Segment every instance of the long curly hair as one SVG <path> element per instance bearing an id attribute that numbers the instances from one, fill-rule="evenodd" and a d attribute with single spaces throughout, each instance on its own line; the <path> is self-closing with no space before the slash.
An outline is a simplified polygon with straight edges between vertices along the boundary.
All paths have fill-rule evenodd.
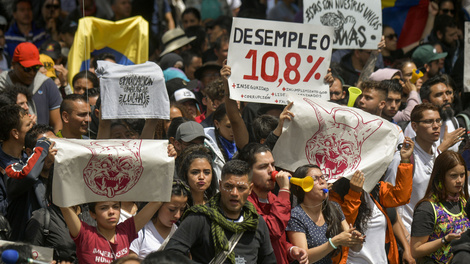
<path id="1" fill-rule="evenodd" d="M 368 227 L 368 222 L 372 215 L 372 210 L 368 206 L 366 201 L 364 195 L 369 195 L 363 191 L 360 198 L 361 202 L 358 210 L 358 214 L 355 221 L 354 225 L 356 228 L 356 230 L 364 234 Z M 350 187 L 350 181 L 346 178 L 341 178 L 334 183 L 332 189 L 343 199 L 348 194 Z"/>
<path id="2" fill-rule="evenodd" d="M 460 198 L 467 200 L 469 196 L 468 191 L 468 172 L 466 168 L 466 164 L 463 158 L 459 153 L 449 150 L 443 152 L 436 158 L 429 182 L 428 186 L 425 193 L 424 198 L 419 201 L 415 207 L 416 209 L 419 205 L 419 204 L 425 201 L 436 202 L 436 203 L 446 201 L 447 196 L 448 194 L 445 187 L 445 177 L 448 171 L 459 165 L 464 166 L 465 170 L 465 180 L 463 184 L 463 187 L 459 194 Z"/>

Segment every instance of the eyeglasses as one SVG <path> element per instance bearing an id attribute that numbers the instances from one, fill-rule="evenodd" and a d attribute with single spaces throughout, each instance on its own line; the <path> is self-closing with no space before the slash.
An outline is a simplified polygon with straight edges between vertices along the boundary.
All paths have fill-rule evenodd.
<path id="1" fill-rule="evenodd" d="M 52 4 L 49 4 L 45 5 L 45 8 L 48 9 L 60 9 L 60 5 L 55 4 L 57 5 Z"/>
<path id="2" fill-rule="evenodd" d="M 312 177 L 314 180 L 314 182 L 317 182 L 321 180 L 326 180 L 324 181 L 328 180 L 329 176 L 326 174 L 324 174 L 320 176 L 309 176 Z"/>
<path id="3" fill-rule="evenodd" d="M 435 123 L 436 124 L 439 126 L 442 126 L 443 120 L 439 118 L 440 119 L 434 119 L 436 120 L 430 119 L 422 120 L 418 121 L 414 121 L 418 123 L 423 123 L 425 126 L 430 127 Z"/>
<path id="4" fill-rule="evenodd" d="M 22 66 L 24 72 L 28 73 L 32 71 L 37 72 L 38 72 L 41 67 L 40 65 L 34 65 L 36 66 L 28 67 L 24 67 Z"/>
<path id="5" fill-rule="evenodd" d="M 384 37 L 390 40 L 393 40 L 394 38 L 398 38 L 398 36 L 395 32 L 395 34 L 390 34 Z"/>
<path id="6" fill-rule="evenodd" d="M 454 14 L 455 10 L 456 9 L 441 9 L 441 11 L 445 14 Z"/>

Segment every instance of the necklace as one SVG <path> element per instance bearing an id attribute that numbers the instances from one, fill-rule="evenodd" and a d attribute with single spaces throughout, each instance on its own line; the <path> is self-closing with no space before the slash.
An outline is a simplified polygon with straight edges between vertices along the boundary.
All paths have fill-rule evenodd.
<path id="1" fill-rule="evenodd" d="M 113 261 L 116 260 L 116 255 L 109 241 L 100 231 L 98 227 L 96 227 L 97 232 L 106 240 L 111 251 Z"/>

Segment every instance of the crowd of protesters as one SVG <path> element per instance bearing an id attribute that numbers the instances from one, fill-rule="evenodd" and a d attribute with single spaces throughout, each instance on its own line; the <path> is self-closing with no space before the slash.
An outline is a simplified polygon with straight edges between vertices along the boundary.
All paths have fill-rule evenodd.
<path id="1" fill-rule="evenodd" d="M 427 5 L 427 17 L 420 40 L 403 47 L 397 48 L 398 35 L 391 26 L 383 25 L 383 36 L 376 50 L 333 50 L 330 68 L 323 81 L 330 86 L 330 102 L 345 106 L 349 99 L 349 86 L 358 87 L 363 93 L 353 102 L 355 107 L 390 122 L 399 132 L 398 143 L 393 159 L 382 178 L 370 193 L 363 189 L 365 174 L 358 169 L 350 179 L 343 178 L 331 183 L 319 164 L 306 164 L 291 172 L 276 166 L 272 151 L 282 133 L 284 122 L 297 118 L 291 103 L 287 106 L 241 102 L 231 99 L 228 84 L 232 61 L 227 63 L 232 17 L 240 17 L 302 23 L 302 1 L 290 0 L 41 0 L 0 1 L 0 173 L 0 239 L 19 243 L 1 247 L 0 252 L 14 248 L 25 258 L 32 258 L 31 245 L 53 248 L 53 263 L 444 263 L 466 263 L 470 250 L 468 171 L 470 167 L 470 97 L 464 90 L 464 22 L 470 18 L 461 0 L 420 1 Z M 175 168 L 169 202 L 149 202 L 109 201 L 84 204 L 66 208 L 54 204 L 52 192 L 54 158 L 57 152 L 53 138 L 90 139 L 159 139 L 168 141 L 168 155 L 174 158 Z M 69 84 L 67 61 L 80 18 L 90 16 L 116 21 L 139 15 L 149 22 L 149 60 L 157 63 L 162 69 L 170 102 L 170 120 L 142 119 L 101 120 L 100 80 L 95 74 L 99 59 L 116 63 L 113 53 L 93 53 L 89 69 L 75 74 Z M 289 178 L 312 178 L 313 188 L 306 189 L 290 183 Z"/>

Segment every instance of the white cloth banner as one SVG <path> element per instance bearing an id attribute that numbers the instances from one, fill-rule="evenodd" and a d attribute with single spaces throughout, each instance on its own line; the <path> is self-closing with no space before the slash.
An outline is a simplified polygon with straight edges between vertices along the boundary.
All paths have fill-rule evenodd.
<path id="1" fill-rule="evenodd" d="M 296 97 L 291 99 L 294 103 L 291 111 L 296 115 L 291 122 L 285 122 L 283 131 L 273 150 L 273 154 L 276 161 L 276 166 L 292 171 L 305 164 L 317 164 L 324 173 L 330 176 L 328 182 L 332 183 L 343 176 L 350 179 L 356 170 L 361 170 L 365 176 L 364 190 L 370 192 L 382 176 L 392 159 L 396 149 L 398 137 L 398 131 L 393 124 L 379 117 L 365 112 L 359 109 L 339 105 L 321 100 L 313 100 L 308 98 Z"/>
<path id="2" fill-rule="evenodd" d="M 308 97 L 329 100 L 329 86 L 323 82 L 331 60 L 333 27 L 316 26 L 294 23 L 238 18 L 233 18 L 227 63 L 232 68 L 232 74 L 229 79 L 230 97 L 235 100 L 275 104 L 287 104 L 287 94 L 296 94 Z"/>
<path id="3" fill-rule="evenodd" d="M 465 30 L 466 34 L 465 35 L 464 54 L 464 72 L 463 76 L 464 80 L 464 92 L 470 92 L 470 73 L 469 75 L 470 69 L 470 22 L 465 22 Z"/>
<path id="4" fill-rule="evenodd" d="M 334 34 L 333 49 L 377 49 L 377 46 L 381 39 L 382 33 L 382 14 L 381 1 L 375 0 L 356 0 L 352 1 L 338 0 L 303 0 L 303 11 L 304 23 L 318 25 L 330 26 L 334 27 Z"/>
<path id="5" fill-rule="evenodd" d="M 170 113 L 169 99 L 162 70 L 157 64 L 150 62 L 134 65 L 121 65 L 106 61 L 98 61 L 98 69 L 96 69 L 97 76 L 100 78 L 100 87 L 101 91 L 100 95 L 102 102 L 102 119 L 147 118 L 170 119 Z"/>
<path id="6" fill-rule="evenodd" d="M 108 201 L 169 201 L 171 197 L 171 189 L 174 171 L 174 158 L 168 157 L 167 152 L 167 141 L 163 140 L 91 140 L 69 139 L 52 139 L 56 142 L 57 154 L 55 158 L 53 188 L 53 202 L 60 207 L 66 207 L 89 202 Z"/>

